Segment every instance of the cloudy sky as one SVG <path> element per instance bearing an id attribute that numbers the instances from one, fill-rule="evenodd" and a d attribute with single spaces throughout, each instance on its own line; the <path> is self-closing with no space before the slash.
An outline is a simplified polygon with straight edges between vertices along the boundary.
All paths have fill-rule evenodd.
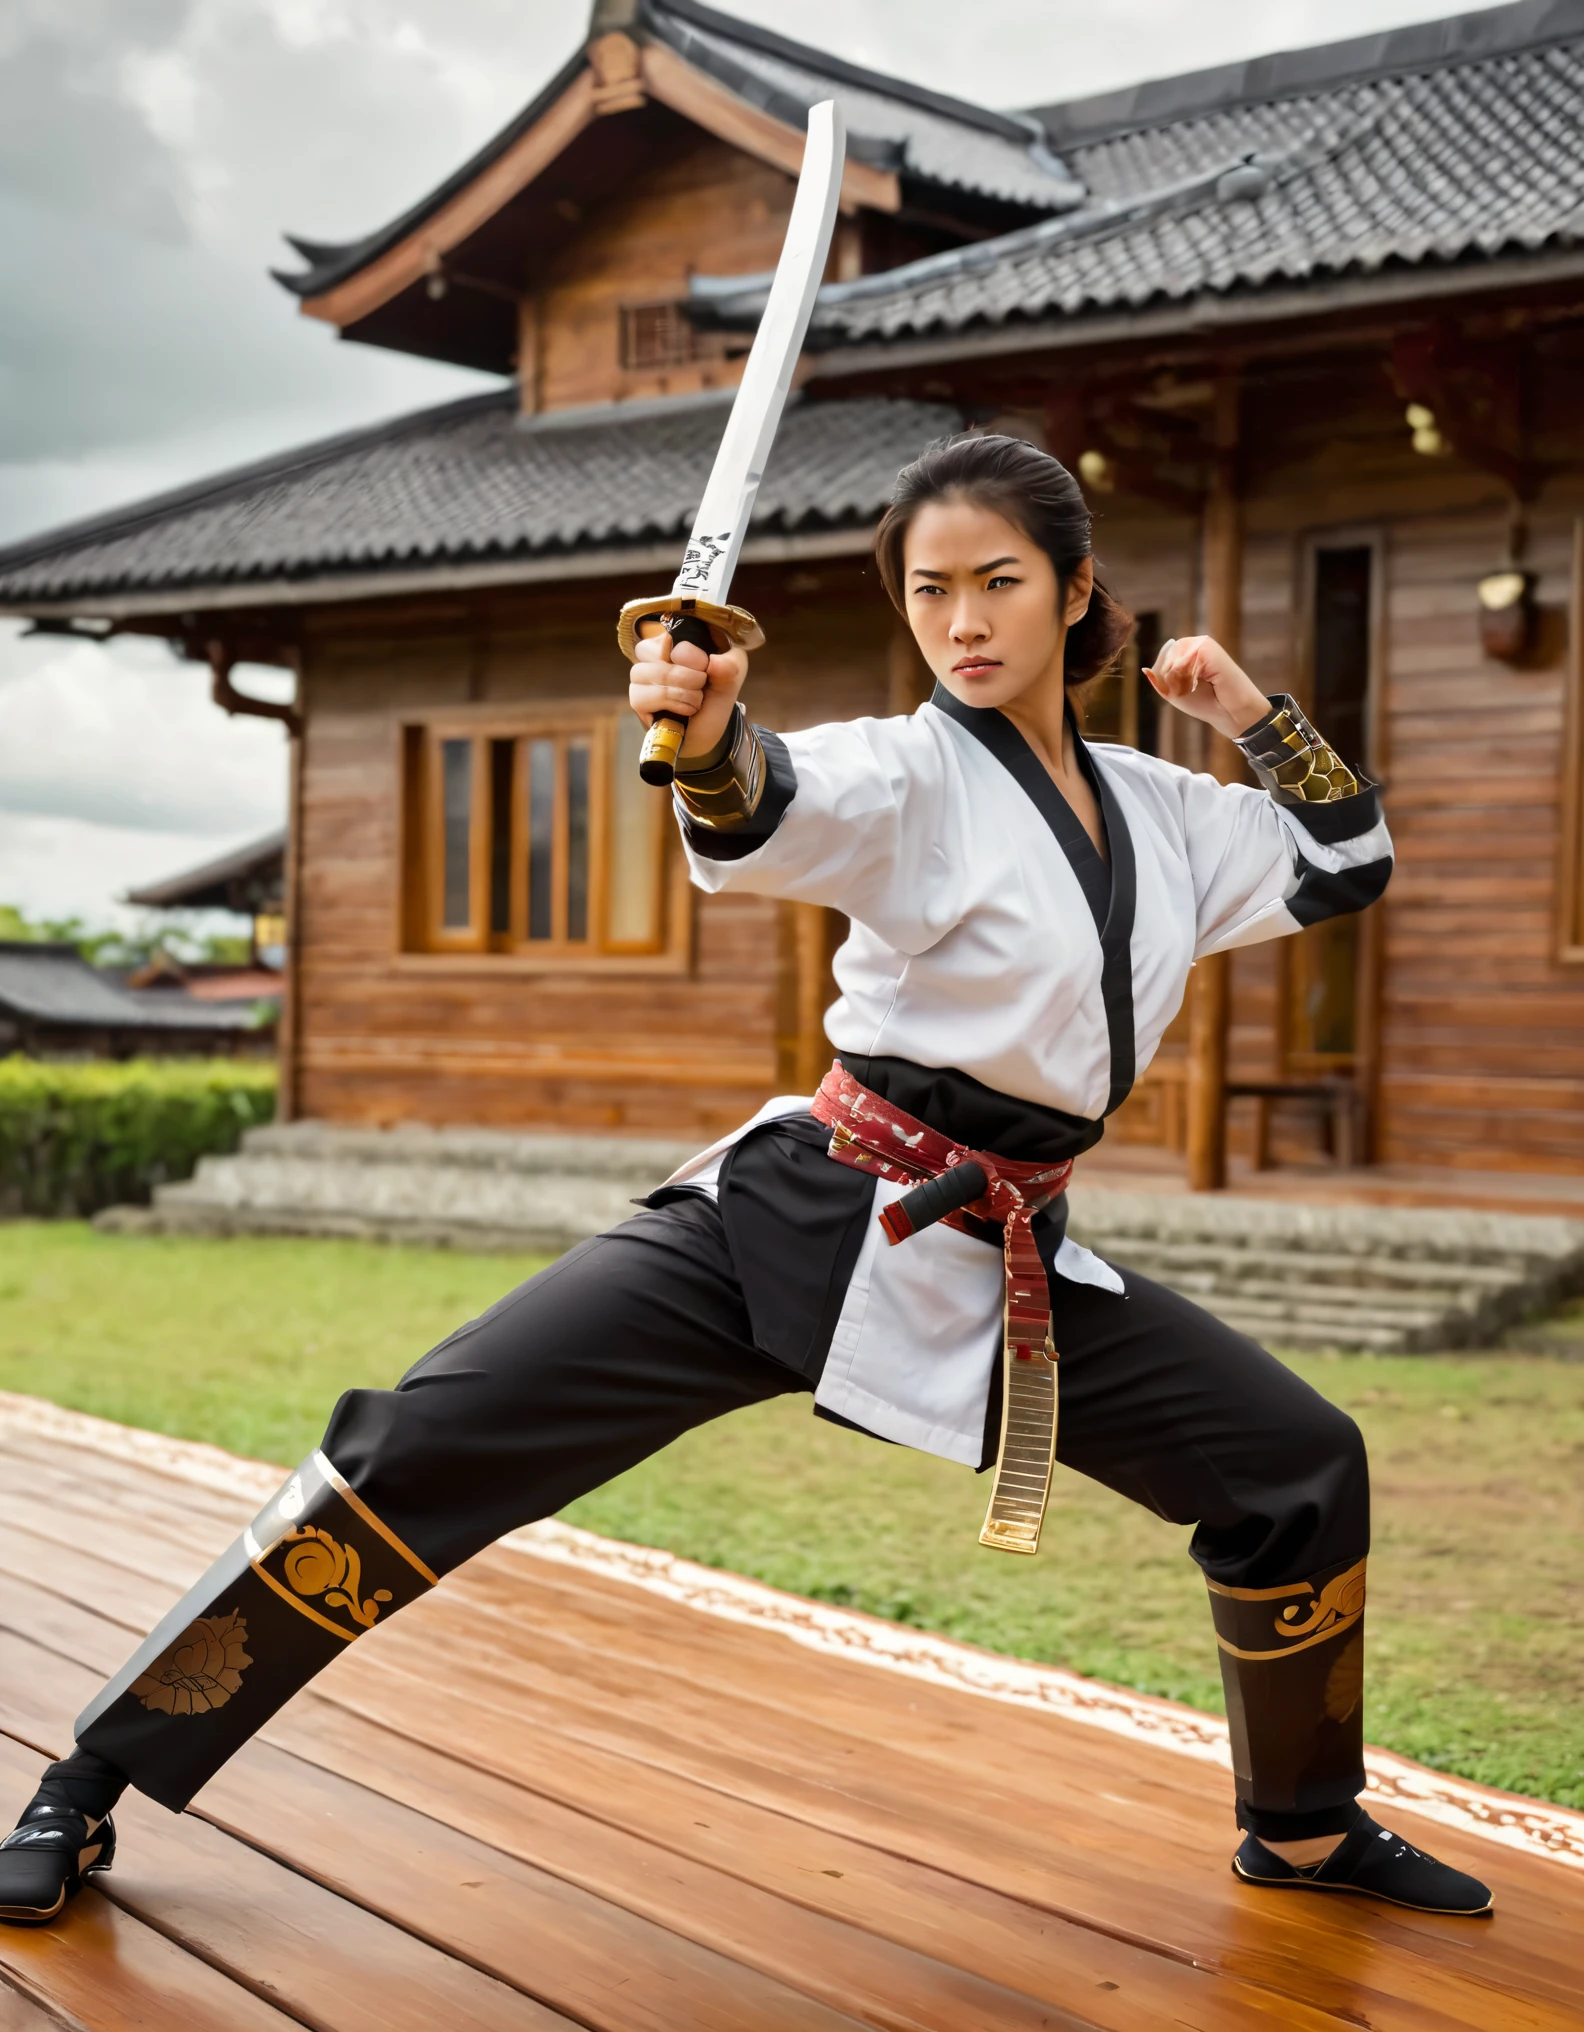
<path id="1" fill-rule="evenodd" d="M 275 449 L 485 385 L 476 376 L 338 342 L 267 279 L 285 228 L 329 240 L 361 234 L 420 196 L 517 110 L 582 39 L 586 0 L 4 0 L 0 7 L 0 244 L 9 250 L 0 331 L 0 542 L 102 509 Z M 283 736 L 274 724 L 227 719 L 206 703 L 204 676 L 153 644 L 61 645 L 0 621 L 0 902 L 109 922 L 123 888 L 181 868 L 278 824 L 284 809 Z M 1453 11 L 1419 0 L 1008 0 L 733 0 L 729 10 L 865 64 L 994 105 L 1039 103 L 1271 50 L 1325 41 Z"/>

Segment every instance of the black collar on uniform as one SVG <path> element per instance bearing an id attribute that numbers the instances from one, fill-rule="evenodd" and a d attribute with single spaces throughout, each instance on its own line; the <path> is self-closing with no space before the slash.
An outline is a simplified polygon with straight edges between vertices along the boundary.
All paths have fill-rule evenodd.
<path id="1" fill-rule="evenodd" d="M 1136 868 L 1131 838 L 1109 783 L 1072 723 L 1078 764 L 1096 795 L 1109 855 L 1109 868 L 1047 770 L 1014 723 L 997 709 L 967 706 L 937 682 L 930 703 L 966 728 L 1010 773 L 1035 806 L 1067 858 L 1088 905 L 1102 948 L 1102 993 L 1107 1019 L 1112 1078 L 1105 1113 L 1110 1115 L 1128 1095 L 1134 1082 L 1136 1053 L 1132 995 L 1131 941 L 1136 901 Z"/>

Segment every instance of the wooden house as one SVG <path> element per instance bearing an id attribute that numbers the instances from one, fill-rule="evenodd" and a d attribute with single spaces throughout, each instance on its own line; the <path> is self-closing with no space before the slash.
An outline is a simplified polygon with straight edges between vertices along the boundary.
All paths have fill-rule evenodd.
<path id="1" fill-rule="evenodd" d="M 813 909 L 689 892 L 662 799 L 638 787 L 612 623 L 621 600 L 668 584 L 779 247 L 810 103 L 835 94 L 852 136 L 836 246 L 734 593 L 767 627 L 751 680 L 753 712 L 772 726 L 913 708 L 927 681 L 869 563 L 869 537 L 897 467 L 933 437 L 971 422 L 1024 431 L 1072 463 L 1091 493 L 1104 572 L 1140 622 L 1132 653 L 1085 704 L 1091 730 L 1230 775 L 1235 752 L 1153 706 L 1136 665 L 1162 637 L 1209 627 L 1267 687 L 1296 691 L 1350 757 L 1386 783 L 1400 866 L 1383 907 L 1198 969 L 1188 1008 L 1112 1132 L 1124 1143 L 1186 1153 L 1194 1183 L 1221 1182 L 1228 1140 L 1256 1161 L 1315 1158 L 1558 1175 L 1584 1162 L 1584 749 L 1579 614 L 1584 496 L 1584 0 L 1540 0 L 1015 114 L 989 112 L 855 67 L 685 0 L 598 0 L 586 46 L 515 121 L 411 212 L 349 247 L 301 241 L 287 288 L 344 336 L 496 372 L 500 390 L 279 457 L 0 552 L 0 608 L 51 628 L 152 631 L 213 666 L 218 703 L 249 711 L 231 668 L 258 659 L 297 671 L 291 733 L 290 976 L 281 1034 L 284 1111 L 362 1123 L 418 1119 L 712 1134 L 774 1090 L 808 1087 L 828 1057 L 819 1023 L 838 924 Z"/>

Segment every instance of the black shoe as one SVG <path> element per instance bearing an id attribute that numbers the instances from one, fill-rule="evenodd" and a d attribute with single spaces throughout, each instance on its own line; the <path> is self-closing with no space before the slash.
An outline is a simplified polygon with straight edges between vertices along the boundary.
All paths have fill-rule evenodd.
<path id="1" fill-rule="evenodd" d="M 115 1850 L 115 1829 L 109 1816 L 96 1824 L 90 1836 L 88 1818 L 74 1809 L 43 1805 L 30 1808 L 14 1831 L 0 1843 L 0 1923 L 24 1926 L 42 1925 L 57 1917 L 89 1876 L 111 1868 Z"/>
<path id="2" fill-rule="evenodd" d="M 1492 1892 L 1479 1880 L 1443 1864 L 1415 1848 L 1361 1811 L 1354 1825 L 1328 1857 L 1318 1865 L 1297 1868 L 1249 1834 L 1232 1860 L 1233 1872 L 1244 1882 L 1265 1887 L 1354 1893 L 1418 1911 L 1473 1916 L 1492 1912 Z"/>

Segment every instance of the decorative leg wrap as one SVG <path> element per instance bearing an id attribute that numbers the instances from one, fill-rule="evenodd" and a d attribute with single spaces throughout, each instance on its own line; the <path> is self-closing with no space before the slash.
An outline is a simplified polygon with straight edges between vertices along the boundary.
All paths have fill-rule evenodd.
<path id="1" fill-rule="evenodd" d="M 1365 1783 L 1362 1756 L 1363 1639 L 1366 1563 L 1364 1559 L 1282 1587 L 1246 1590 L 1208 1582 L 1225 1689 L 1240 1825 L 1278 1841 L 1346 1830 L 1356 1812 L 1353 1802 Z"/>
<path id="2" fill-rule="evenodd" d="M 358 1497 L 322 1452 L 315 1452 L 288 1480 L 239 1538 L 164 1619 L 85 1711 L 76 1725 L 78 1745 L 118 1767 L 139 1790 L 179 1812 L 210 1777 L 349 1642 L 432 1587 L 438 1578 Z"/>

